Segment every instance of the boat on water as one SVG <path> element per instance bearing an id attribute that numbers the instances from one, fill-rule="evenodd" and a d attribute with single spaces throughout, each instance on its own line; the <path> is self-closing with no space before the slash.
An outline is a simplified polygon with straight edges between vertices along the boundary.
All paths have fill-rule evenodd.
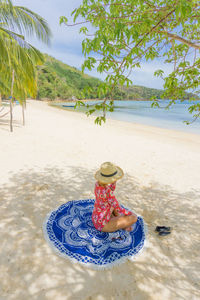
<path id="1" fill-rule="evenodd" d="M 61 105 L 64 107 L 76 107 L 73 105 Z"/>
<path id="2" fill-rule="evenodd" d="M 90 104 L 86 103 L 87 107 L 92 107 L 96 105 L 100 104 L 100 102 L 96 102 L 98 103 L 94 102 Z M 75 106 L 76 105 L 69 104 L 65 105 L 67 104 L 62 104 L 62 107 L 67 107 L 74 108 Z"/>

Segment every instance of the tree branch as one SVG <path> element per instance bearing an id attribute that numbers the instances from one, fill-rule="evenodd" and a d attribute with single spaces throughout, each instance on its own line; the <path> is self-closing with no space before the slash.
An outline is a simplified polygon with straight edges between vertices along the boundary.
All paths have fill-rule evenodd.
<path id="1" fill-rule="evenodd" d="M 68 26 L 66 27 L 71 27 L 82 24 L 89 23 L 89 21 L 83 21 L 85 22 L 81 22 L 72 24 L 68 24 L 64 22 L 64 25 Z"/>
<path id="2" fill-rule="evenodd" d="M 141 42 L 143 41 L 146 36 L 147 36 L 159 26 L 164 20 L 174 12 L 175 12 L 175 9 L 174 9 L 171 11 L 164 17 L 154 26 L 147 32 L 144 36 L 135 46 L 136 47 L 138 47 Z"/>
<path id="3" fill-rule="evenodd" d="M 192 48 L 199 49 L 200 51 L 200 45 L 196 44 L 185 39 L 177 35 L 164 31 L 158 31 L 158 33 L 164 33 L 168 35 L 168 37 L 170 37 L 172 39 L 177 40 L 183 43 L 184 44 L 188 45 L 190 47 L 194 47 Z"/>

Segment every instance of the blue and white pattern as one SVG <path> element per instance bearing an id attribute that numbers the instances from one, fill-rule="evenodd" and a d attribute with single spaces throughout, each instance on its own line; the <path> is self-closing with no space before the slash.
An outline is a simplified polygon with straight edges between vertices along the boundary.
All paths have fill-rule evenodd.
<path id="1" fill-rule="evenodd" d="M 44 233 L 47 240 L 51 247 L 62 256 L 69 258 L 74 261 L 85 264 L 92 267 L 101 268 L 105 268 L 123 261 L 127 258 L 133 259 L 142 249 L 144 247 L 145 239 L 145 226 L 142 217 L 138 216 L 138 219 L 131 232 L 121 230 L 111 233 L 106 233 L 98 231 L 94 226 L 92 222 L 92 213 L 95 200 L 93 199 L 70 201 L 62 205 L 57 209 L 48 215 L 44 223 Z"/>

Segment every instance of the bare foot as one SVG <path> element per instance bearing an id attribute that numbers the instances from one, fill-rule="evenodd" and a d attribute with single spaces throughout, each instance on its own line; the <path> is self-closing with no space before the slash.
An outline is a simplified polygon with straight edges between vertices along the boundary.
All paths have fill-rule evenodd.
<path id="1" fill-rule="evenodd" d="M 132 226 L 125 228 L 125 230 L 130 232 L 131 230 L 132 232 Z"/>

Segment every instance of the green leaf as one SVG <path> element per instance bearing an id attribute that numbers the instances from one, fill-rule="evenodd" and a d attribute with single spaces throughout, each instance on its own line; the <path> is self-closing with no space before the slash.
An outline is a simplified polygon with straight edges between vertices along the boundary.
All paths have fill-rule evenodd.
<path id="1" fill-rule="evenodd" d="M 85 35 L 88 31 L 88 28 L 86 27 L 81 27 L 79 31 L 79 33 L 84 33 Z"/>
<path id="2" fill-rule="evenodd" d="M 60 19 L 59 24 L 61 25 L 63 23 L 67 24 L 68 23 L 68 19 L 64 16 L 61 16 Z"/>

